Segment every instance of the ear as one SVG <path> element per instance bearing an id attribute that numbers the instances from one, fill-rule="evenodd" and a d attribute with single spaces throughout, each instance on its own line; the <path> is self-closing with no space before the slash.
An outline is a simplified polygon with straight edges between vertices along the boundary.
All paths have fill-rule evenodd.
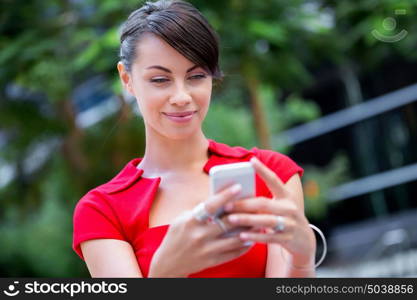
<path id="1" fill-rule="evenodd" d="M 134 93 L 131 82 L 132 82 L 131 74 L 127 71 L 124 65 L 120 60 L 117 64 L 117 67 L 122 84 L 125 89 L 126 90 L 133 96 L 135 96 Z"/>

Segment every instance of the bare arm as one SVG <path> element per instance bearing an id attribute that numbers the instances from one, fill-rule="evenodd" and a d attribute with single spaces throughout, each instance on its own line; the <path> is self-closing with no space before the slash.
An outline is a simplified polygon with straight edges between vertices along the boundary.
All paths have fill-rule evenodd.
<path id="1" fill-rule="evenodd" d="M 81 243 L 81 249 L 90 274 L 92 278 L 99 277 L 99 278 L 106 277 L 143 277 L 133 250 L 130 244 L 125 241 L 113 239 L 94 239 Z"/>
<path id="2" fill-rule="evenodd" d="M 290 266 L 294 265 L 298 265 L 298 263 L 292 261 L 291 256 L 288 252 L 279 245 L 275 244 L 268 244 L 268 252 L 266 272 L 266 277 L 315 277 L 315 268 L 307 269 L 297 269 Z M 297 206 L 300 211 L 304 212 L 304 202 L 302 186 L 300 178 L 298 174 L 295 174 L 289 179 L 285 185 L 288 190 L 292 192 L 293 198 Z"/>

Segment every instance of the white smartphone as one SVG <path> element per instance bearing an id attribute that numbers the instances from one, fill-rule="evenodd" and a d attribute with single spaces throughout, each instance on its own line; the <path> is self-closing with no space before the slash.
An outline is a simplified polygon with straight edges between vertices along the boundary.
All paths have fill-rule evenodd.
<path id="1" fill-rule="evenodd" d="M 234 199 L 239 199 L 251 197 L 255 197 L 255 172 L 253 167 L 250 162 L 241 162 L 239 163 L 235 163 L 220 165 L 215 166 L 211 168 L 209 172 L 210 178 L 210 193 L 213 194 L 217 193 L 227 187 L 229 187 L 234 184 L 238 183 L 242 186 L 242 190 Z M 226 233 L 225 236 L 231 236 L 237 234 L 243 230 L 248 229 L 246 226 L 241 228 L 236 228 Z M 219 217 L 224 214 L 224 210 L 220 209 L 215 215 Z"/>
<path id="2" fill-rule="evenodd" d="M 211 194 L 217 193 L 223 189 L 236 183 L 239 183 L 242 187 L 240 194 L 236 197 L 237 199 L 242 198 L 253 197 L 255 194 L 255 172 L 253 167 L 250 162 L 241 162 L 239 163 L 235 163 L 220 165 L 215 166 L 211 168 L 209 172 L 210 178 L 210 190 Z"/>

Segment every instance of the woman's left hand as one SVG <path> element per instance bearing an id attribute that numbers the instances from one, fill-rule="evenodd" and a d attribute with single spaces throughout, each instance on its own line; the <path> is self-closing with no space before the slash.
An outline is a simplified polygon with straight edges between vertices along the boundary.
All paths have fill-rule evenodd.
<path id="1" fill-rule="evenodd" d="M 297 199 L 293 192 L 287 188 L 276 174 L 256 158 L 252 158 L 251 161 L 257 174 L 262 178 L 273 195 L 273 199 L 262 197 L 249 198 L 228 203 L 225 208 L 226 212 L 229 213 L 228 220 L 235 225 L 250 226 L 256 230 L 246 231 L 239 234 L 242 240 L 264 243 L 275 243 L 279 244 L 288 251 L 291 256 L 291 263 L 294 267 L 303 268 L 313 268 L 316 248 L 316 243 L 314 234 L 304 213 L 302 204 L 297 206 Z"/>

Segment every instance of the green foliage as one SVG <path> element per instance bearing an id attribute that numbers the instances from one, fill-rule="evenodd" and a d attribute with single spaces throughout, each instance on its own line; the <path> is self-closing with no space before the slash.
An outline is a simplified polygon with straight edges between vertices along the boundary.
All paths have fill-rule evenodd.
<path id="1" fill-rule="evenodd" d="M 145 145 L 145 129 L 141 118 L 134 116 L 122 116 L 112 116 L 89 128 L 86 133 L 88 134 L 84 140 L 83 148 L 88 158 L 89 170 L 85 176 L 86 182 L 84 192 L 109 180 L 116 175 L 127 162 L 134 158 L 143 156 Z M 94 172 L 89 171 L 94 169 Z"/>
<path id="2" fill-rule="evenodd" d="M 304 189 L 305 205 L 305 209 L 307 217 L 319 220 L 323 219 L 326 215 L 328 209 L 327 194 L 330 189 L 350 179 L 349 170 L 349 162 L 347 156 L 338 152 L 326 167 L 306 166 L 304 168 L 305 173 L 302 179 Z"/>
<path id="3" fill-rule="evenodd" d="M 133 117 L 123 120 L 117 116 L 113 116 L 94 126 L 89 128 L 88 135 L 83 142 L 83 148 L 88 158 L 89 165 L 88 172 L 75 177 L 70 165 L 59 152 L 51 156 L 47 167 L 39 170 L 30 178 L 25 186 L 13 186 L 0 190 L 0 207 L 6 205 L 6 210 L 0 214 L 0 232 L 3 247 L 0 248 L 0 274 L 6 272 L 5 276 L 38 276 L 53 277 L 88 276 L 85 265 L 71 249 L 72 237 L 72 215 L 75 204 L 86 191 L 109 180 L 131 159 L 143 155 L 139 149 L 144 149 L 144 130 L 140 120 Z M 3 199 L 12 199 L 17 202 L 10 201 L 3 202 Z"/>
<path id="4" fill-rule="evenodd" d="M 233 107 L 229 105 L 216 102 L 211 104 L 209 112 L 203 125 L 203 130 L 207 137 L 223 143 L 235 146 L 240 146 L 250 148 L 255 146 L 255 134 L 253 129 L 251 116 L 248 110 L 243 107 Z"/>
<path id="5" fill-rule="evenodd" d="M 78 43 L 83 44 L 89 41 L 91 41 L 86 47 L 83 52 L 82 50 L 75 59 L 74 64 L 75 70 L 79 70 L 81 71 L 92 66 L 98 71 L 103 72 L 108 70 L 110 66 L 115 67 L 115 63 L 117 60 L 116 52 L 119 46 L 118 34 L 117 33 L 117 28 L 111 28 L 99 36 L 98 36 L 89 30 L 85 32 L 85 36 L 81 36 Z"/>
<path id="6" fill-rule="evenodd" d="M 71 176 L 61 158 L 56 156 L 52 160 L 49 172 L 43 175 L 44 180 L 38 184 L 40 192 L 39 196 L 42 200 L 40 206 L 33 208 L 24 217 L 19 211 L 17 205 L 10 206 L 0 224 L 0 235 L 2 239 L 2 247 L 0 247 L 0 272 L 8 276 L 37 276 L 41 275 L 47 277 L 67 277 L 71 274 L 87 275 L 85 267 L 71 251 L 72 217 L 72 202 L 80 196 L 70 188 L 72 184 Z"/>
<path id="7" fill-rule="evenodd" d="M 262 100 L 262 104 L 265 111 L 269 126 L 269 130 L 272 136 L 277 135 L 284 130 L 300 123 L 311 121 L 319 117 L 321 113 L 317 104 L 311 101 L 302 98 L 294 93 L 286 97 L 285 101 L 277 101 L 279 92 L 279 90 L 275 89 L 271 86 L 261 84 L 259 94 Z M 284 153 L 290 153 L 291 148 L 283 143 L 279 143 L 272 147 L 277 151 Z"/>
<path id="8" fill-rule="evenodd" d="M 251 35 L 256 38 L 265 39 L 277 46 L 283 46 L 287 40 L 287 34 L 285 29 L 281 24 L 276 22 L 272 23 L 261 20 L 255 20 L 249 20 L 247 32 Z"/>
<path id="9" fill-rule="evenodd" d="M 321 116 L 320 109 L 316 103 L 302 98 L 296 94 L 291 94 L 286 97 L 285 101 L 277 101 L 276 89 L 274 89 L 270 86 L 263 85 L 260 89 L 260 94 L 263 101 L 264 108 L 267 113 L 268 122 L 271 126 L 271 134 L 275 135 L 286 129 L 291 127 L 299 123 L 311 121 Z"/>

